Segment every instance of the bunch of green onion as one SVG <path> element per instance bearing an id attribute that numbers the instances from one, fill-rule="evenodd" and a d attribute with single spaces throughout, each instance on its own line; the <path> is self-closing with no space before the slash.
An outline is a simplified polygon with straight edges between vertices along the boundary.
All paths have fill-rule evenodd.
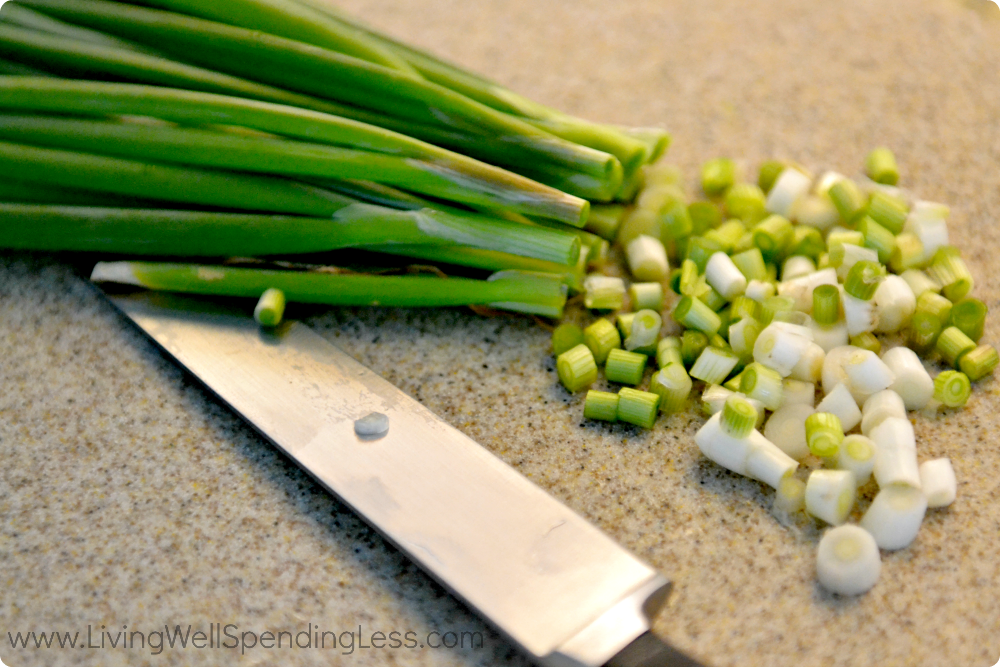
<path id="1" fill-rule="evenodd" d="M 832 592 L 855 595 L 871 588 L 878 578 L 879 549 L 900 549 L 915 539 L 926 509 L 951 504 L 957 484 L 948 458 L 918 464 L 916 440 L 906 411 L 960 408 L 970 397 L 972 383 L 991 375 L 1000 361 L 996 348 L 981 341 L 988 307 L 971 295 L 974 281 L 957 248 L 949 244 L 946 206 L 919 200 L 899 187 L 895 157 L 881 147 L 867 157 L 864 176 L 854 180 L 830 171 L 816 179 L 801 166 L 772 161 L 762 165 L 757 183 L 739 182 L 737 164 L 726 158 L 706 162 L 700 177 L 706 201 L 687 202 L 677 171 L 657 164 L 647 169 L 647 186 L 615 231 L 635 282 L 599 274 L 586 278 L 584 305 L 596 311 L 618 311 L 583 328 L 568 322 L 557 327 L 552 340 L 560 380 L 571 393 L 589 388 L 598 378 L 601 364 L 607 382 L 625 386 L 617 393 L 590 389 L 584 402 L 584 417 L 652 428 L 659 414 L 682 410 L 697 380 L 703 383 L 702 406 L 710 417 L 695 438 L 703 454 L 723 467 L 775 487 L 774 510 L 784 520 L 802 510 L 819 521 L 844 528 L 829 531 L 818 551 L 817 570 L 821 583 Z M 859 492 L 872 478 L 879 489 L 858 528 L 845 526 Z M 921 356 L 930 364 L 944 366 L 933 379 Z"/>
<path id="2" fill-rule="evenodd" d="M 561 316 L 567 290 L 580 291 L 587 266 L 605 258 L 608 241 L 586 229 L 613 223 L 642 182 L 643 166 L 665 152 L 670 137 L 660 130 L 621 128 L 591 123 L 536 104 L 482 78 L 370 30 L 318 0 L 139 0 L 135 3 L 100 0 L 10 0 L 0 15 L 0 248 L 141 255 L 152 261 L 98 267 L 95 278 L 124 280 L 159 289 L 257 298 L 273 286 L 290 300 L 332 304 L 418 306 L 483 305 L 553 317 Z M 346 249 L 363 249 L 376 267 L 399 265 L 398 257 L 447 267 L 456 278 L 383 274 L 364 270 L 315 272 L 226 267 L 222 261 L 232 257 L 281 258 Z M 222 271 L 225 280 L 203 279 Z"/>

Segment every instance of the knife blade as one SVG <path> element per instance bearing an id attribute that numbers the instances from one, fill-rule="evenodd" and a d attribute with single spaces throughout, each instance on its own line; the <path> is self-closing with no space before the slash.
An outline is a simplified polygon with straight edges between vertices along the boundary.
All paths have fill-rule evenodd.
<path id="1" fill-rule="evenodd" d="M 535 661 L 547 667 L 682 667 L 699 665 L 650 633 L 650 621 L 664 604 L 671 585 L 663 576 L 473 441 L 304 325 L 291 321 L 272 331 L 261 329 L 243 308 L 214 300 L 145 291 L 106 296 L 166 353 L 284 453 L 450 591 L 485 618 Z M 379 439 L 356 435 L 354 421 L 374 411 L 388 416 L 389 431 Z"/>

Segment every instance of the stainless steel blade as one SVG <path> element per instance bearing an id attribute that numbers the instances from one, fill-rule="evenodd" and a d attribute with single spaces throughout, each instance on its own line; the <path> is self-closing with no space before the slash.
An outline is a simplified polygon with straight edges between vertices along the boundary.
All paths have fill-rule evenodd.
<path id="1" fill-rule="evenodd" d="M 165 351 L 312 476 L 536 660 L 552 667 L 596 667 L 605 663 L 648 630 L 650 617 L 660 608 L 670 587 L 666 579 L 493 455 L 302 324 L 290 323 L 273 332 L 262 331 L 246 311 L 210 301 L 150 292 L 111 296 L 112 301 Z M 356 436 L 353 421 L 373 411 L 389 416 L 389 433 L 374 441 Z"/>

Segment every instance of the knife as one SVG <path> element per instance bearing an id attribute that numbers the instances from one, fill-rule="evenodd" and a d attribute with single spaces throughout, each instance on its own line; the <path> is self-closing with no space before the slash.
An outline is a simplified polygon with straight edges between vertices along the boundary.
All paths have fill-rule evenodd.
<path id="1" fill-rule="evenodd" d="M 181 366 L 322 485 L 539 664 L 549 667 L 696 667 L 700 664 L 673 648 L 650 631 L 650 622 L 665 602 L 671 585 L 664 577 L 476 443 L 304 325 L 291 321 L 273 330 L 260 329 L 246 310 L 227 302 L 155 292 L 106 294 L 114 305 Z M 373 412 L 388 416 L 389 429 L 382 437 L 357 435 L 355 421 Z"/>

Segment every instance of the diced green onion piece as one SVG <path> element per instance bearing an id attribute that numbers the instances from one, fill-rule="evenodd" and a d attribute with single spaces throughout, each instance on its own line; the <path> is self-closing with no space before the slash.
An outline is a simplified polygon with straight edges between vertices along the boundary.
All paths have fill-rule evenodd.
<path id="1" fill-rule="evenodd" d="M 554 355 L 558 357 L 562 353 L 579 345 L 585 343 L 583 331 L 579 326 L 571 323 L 562 323 L 555 328 L 552 335 L 552 346 Z"/>
<path id="2" fill-rule="evenodd" d="M 730 345 L 734 352 L 744 359 L 752 356 L 753 349 L 757 339 L 762 330 L 760 323 L 754 317 L 744 317 L 737 322 L 731 325 L 729 331 L 729 337 Z"/>
<path id="3" fill-rule="evenodd" d="M 645 283 L 634 283 L 630 286 L 628 291 L 632 307 L 637 310 L 648 309 L 659 311 L 663 309 L 663 304 L 664 296 L 662 283 L 658 282 L 647 282 Z"/>
<path id="4" fill-rule="evenodd" d="M 860 486 L 866 484 L 871 477 L 875 461 L 875 446 L 871 439 L 864 435 L 847 435 L 841 444 L 838 454 L 837 463 L 837 468 L 851 471 L 855 477 L 856 486 Z"/>
<path id="5" fill-rule="evenodd" d="M 676 363 L 684 365 L 681 353 L 681 340 L 677 337 L 669 336 L 661 339 L 657 345 L 657 352 L 656 356 L 658 368 L 664 368 L 670 363 Z"/>
<path id="6" fill-rule="evenodd" d="M 786 166 L 783 162 L 776 160 L 769 160 L 761 164 L 758 179 L 758 185 L 765 194 L 769 192 Z"/>
<path id="7" fill-rule="evenodd" d="M 865 163 L 865 170 L 867 175 L 876 183 L 893 186 L 897 184 L 899 177 L 898 168 L 895 157 L 889 148 L 883 147 L 879 147 L 870 152 L 866 158 Z"/>
<path id="8" fill-rule="evenodd" d="M 680 411 L 683 407 L 691 391 L 693 384 L 682 363 L 670 362 L 653 375 L 650 384 L 650 391 L 660 396 L 659 410 L 664 413 L 672 413 Z"/>
<path id="9" fill-rule="evenodd" d="M 717 205 L 711 202 L 705 201 L 699 201 L 688 204 L 688 212 L 692 225 L 692 233 L 695 235 L 701 235 L 720 226 L 722 222 L 722 215 Z"/>
<path id="10" fill-rule="evenodd" d="M 972 381 L 976 381 L 992 373 L 1000 361 L 997 350 L 992 346 L 984 344 L 967 353 L 960 358 L 959 365 L 962 372 Z"/>
<path id="11" fill-rule="evenodd" d="M 950 324 L 958 328 L 976 343 L 980 340 L 983 334 L 988 307 L 981 300 L 969 297 L 961 300 L 954 304 L 950 314 Z"/>
<path id="12" fill-rule="evenodd" d="M 873 537 L 878 547 L 887 550 L 895 550 L 907 547 L 916 537 L 927 510 L 927 500 L 920 488 L 906 484 L 890 484 L 880 489 L 859 524 L 861 528 Z"/>
<path id="13" fill-rule="evenodd" d="M 625 350 L 647 353 L 655 355 L 656 345 L 662 324 L 662 319 L 658 312 L 648 309 L 637 311 L 632 320 L 629 336 L 623 342 Z"/>
<path id="14" fill-rule="evenodd" d="M 849 338 L 849 344 L 855 347 L 873 352 L 878 355 L 881 351 L 882 345 L 878 338 L 870 332 L 862 332 Z"/>
<path id="15" fill-rule="evenodd" d="M 835 206 L 843 222 L 848 225 L 853 225 L 854 221 L 865 211 L 865 202 L 863 194 L 853 181 L 845 178 L 838 181 L 830 188 L 829 195 Z"/>
<path id="16" fill-rule="evenodd" d="M 695 297 L 703 291 L 699 279 L 700 276 L 698 267 L 694 261 L 686 258 L 682 263 L 679 286 L 680 294 L 687 296 Z"/>
<path id="17" fill-rule="evenodd" d="M 617 421 L 617 415 L 619 403 L 619 398 L 618 394 L 607 392 L 593 390 L 589 390 L 586 396 L 584 406 L 584 418 L 593 419 L 611 422 Z"/>
<path id="18" fill-rule="evenodd" d="M 681 341 L 681 353 L 683 362 L 686 367 L 690 368 L 703 351 L 708 345 L 708 337 L 704 332 L 693 330 L 687 330 L 682 334 Z"/>
<path id="19" fill-rule="evenodd" d="M 963 299 L 973 288 L 974 282 L 970 272 L 954 246 L 943 246 L 936 251 L 933 261 L 928 269 L 929 275 L 942 285 L 943 294 L 953 302 Z"/>
<path id="20" fill-rule="evenodd" d="M 279 289 L 273 288 L 269 288 L 261 296 L 254 310 L 254 317 L 258 324 L 265 327 L 274 327 L 281 323 L 284 313 L 286 301 L 284 292 Z"/>
<path id="21" fill-rule="evenodd" d="M 626 293 L 624 282 L 621 278 L 598 275 L 590 275 L 584 281 L 584 303 L 586 308 L 601 310 L 617 310 L 623 306 Z"/>
<path id="22" fill-rule="evenodd" d="M 790 515 L 804 510 L 805 483 L 791 475 L 782 479 L 775 494 L 772 507 L 772 511 L 780 518 L 786 518 Z"/>
<path id="23" fill-rule="evenodd" d="M 832 593 L 847 596 L 859 595 L 871 589 L 878 580 L 881 570 L 880 552 L 876 541 L 869 532 L 857 526 L 851 525 L 839 525 L 825 532 L 820 541 L 817 551 L 816 568 L 818 581 L 823 588 Z"/>
<path id="24" fill-rule="evenodd" d="M 874 191 L 869 200 L 867 215 L 894 235 L 901 233 L 909 213 L 905 202 L 882 191 Z"/>
<path id="25" fill-rule="evenodd" d="M 623 342 L 631 333 L 632 324 L 636 315 L 633 311 L 629 313 L 618 313 L 616 320 L 617 327 Z"/>
<path id="26" fill-rule="evenodd" d="M 725 349 L 710 345 L 704 349 L 695 362 L 690 371 L 690 376 L 704 381 L 709 384 L 720 384 L 728 377 L 739 361 L 739 357 Z"/>
<path id="27" fill-rule="evenodd" d="M 706 236 L 693 236 L 688 239 L 685 255 L 685 261 L 691 260 L 696 266 L 699 273 L 704 272 L 706 266 L 711 256 L 717 252 L 727 250 L 720 241 Z"/>
<path id="28" fill-rule="evenodd" d="M 718 245 L 719 247 L 712 246 L 717 250 L 722 250 L 728 253 L 733 251 L 736 246 L 747 232 L 747 227 L 739 220 L 729 220 L 705 234 L 705 239 Z M 689 248 L 689 258 L 691 255 Z M 712 254 L 708 252 L 708 257 Z"/>
<path id="29" fill-rule="evenodd" d="M 764 258 L 770 261 L 780 258 L 792 240 L 793 232 L 791 222 L 785 217 L 778 215 L 772 215 L 753 227 L 753 243 L 761 252 Z"/>
<path id="30" fill-rule="evenodd" d="M 621 348 L 621 338 L 617 329 L 609 320 L 601 318 L 584 329 L 584 342 L 591 351 L 597 364 L 604 364 L 611 350 Z"/>
<path id="31" fill-rule="evenodd" d="M 855 263 L 848 272 L 844 286 L 844 291 L 855 298 L 867 301 L 873 297 L 880 283 L 885 278 L 885 270 L 879 263 L 868 260 L 862 260 Z"/>
<path id="32" fill-rule="evenodd" d="M 698 299 L 693 299 L 689 296 L 684 296 L 679 302 L 672 315 L 675 320 L 688 328 L 697 330 L 709 335 L 715 335 L 721 326 L 721 320 L 718 314 L 707 305 Z"/>
<path id="33" fill-rule="evenodd" d="M 917 300 L 916 312 L 930 314 L 937 318 L 942 325 L 950 320 L 953 304 L 947 298 L 929 291 L 925 291 Z"/>
<path id="34" fill-rule="evenodd" d="M 729 216 L 751 225 L 763 219 L 768 215 L 765 208 L 766 197 L 764 193 L 757 185 L 746 183 L 740 183 L 730 187 L 725 196 L 725 207 Z"/>
<path id="35" fill-rule="evenodd" d="M 839 290 L 835 285 L 825 284 L 816 287 L 813 291 L 813 318 L 817 324 L 824 325 L 831 325 L 837 323 L 840 319 L 840 294 Z"/>
<path id="36" fill-rule="evenodd" d="M 926 498 L 928 508 L 936 508 L 948 506 L 955 500 L 957 493 L 957 480 L 949 458 L 940 458 L 923 462 L 919 469 L 921 484 L 921 490 Z"/>
<path id="37" fill-rule="evenodd" d="M 781 405 L 783 397 L 783 383 L 781 375 L 776 371 L 754 361 L 746 367 L 741 376 L 740 392 L 759 401 L 768 409 L 773 411 L 778 409 Z"/>
<path id="38" fill-rule="evenodd" d="M 897 393 L 903 399 L 906 409 L 913 410 L 924 408 L 933 396 L 933 382 L 916 353 L 905 345 L 901 345 L 885 352 L 882 356 L 882 360 L 889 368 L 895 378 L 889 388 Z"/>
<path id="39" fill-rule="evenodd" d="M 631 274 L 639 281 L 661 281 L 667 277 L 669 272 L 669 266 L 665 248 L 662 242 L 657 238 L 645 235 L 640 235 L 629 243 L 626 249 L 628 263 Z"/>
<path id="40" fill-rule="evenodd" d="M 908 269 L 899 276 L 904 279 L 910 287 L 917 300 L 926 292 L 940 293 L 942 287 L 923 271 L 918 269 Z"/>
<path id="41" fill-rule="evenodd" d="M 863 246 L 864 242 L 864 236 L 860 231 L 838 228 L 830 232 L 827 236 L 827 243 L 829 251 L 831 265 L 835 267 L 840 267 L 844 260 L 847 252 L 846 246 Z"/>
<path id="42" fill-rule="evenodd" d="M 909 347 L 919 354 L 925 354 L 932 349 L 942 329 L 942 322 L 940 318 L 928 311 L 918 308 L 912 318 L 909 326 L 908 343 Z"/>
<path id="43" fill-rule="evenodd" d="M 669 240 L 676 240 L 690 236 L 693 230 L 693 225 L 687 207 L 683 201 L 678 200 L 674 200 L 667 205 L 660 213 L 661 233 L 661 238 L 665 243 Z"/>
<path id="44" fill-rule="evenodd" d="M 806 433 L 807 443 L 811 453 L 821 458 L 828 458 L 837 455 L 840 445 L 844 438 L 844 433 L 840 419 L 836 415 L 826 412 L 815 412 L 806 419 Z"/>
<path id="45" fill-rule="evenodd" d="M 879 224 L 869 216 L 865 215 L 858 221 L 858 230 L 861 231 L 865 239 L 864 243 L 865 247 L 875 250 L 878 254 L 879 261 L 883 263 L 888 263 L 896 247 L 896 238 L 889 230 Z"/>
<path id="46" fill-rule="evenodd" d="M 765 280 L 750 280 L 745 293 L 746 296 L 762 304 L 766 299 L 775 295 L 775 287 L 773 283 Z"/>
<path id="47" fill-rule="evenodd" d="M 758 319 L 760 315 L 761 304 L 758 302 L 745 296 L 738 296 L 732 301 L 731 312 L 731 318 L 735 321 L 745 318 L 751 318 Z"/>
<path id="48" fill-rule="evenodd" d="M 732 256 L 732 260 L 744 275 L 748 281 L 758 280 L 764 282 L 767 278 L 767 271 L 763 256 L 759 248 L 756 247 L 746 251 Z"/>
<path id="49" fill-rule="evenodd" d="M 856 500 L 856 487 L 853 474 L 845 470 L 813 470 L 807 480 L 805 494 L 805 506 L 807 513 L 833 525 L 840 525 L 846 520 Z M 833 449 L 834 456 L 838 448 Z M 809 421 L 807 418 L 807 434 Z"/>
<path id="50" fill-rule="evenodd" d="M 790 255 L 801 255 L 815 260 L 826 250 L 827 246 L 823 239 L 821 232 L 816 228 L 803 225 L 796 225 L 793 230 L 792 238 L 789 244 L 787 254 Z"/>
<path id="51" fill-rule="evenodd" d="M 648 429 L 653 427 L 658 413 L 659 395 L 626 387 L 619 391 L 618 420 Z"/>
<path id="52" fill-rule="evenodd" d="M 935 344 L 936 349 L 946 363 L 956 368 L 959 368 L 959 363 L 963 355 L 970 352 L 976 348 L 976 343 L 957 327 L 951 326 L 944 329 L 939 336 Z"/>
<path id="53" fill-rule="evenodd" d="M 706 281 L 714 289 L 726 300 L 730 300 L 744 294 L 748 282 L 746 278 L 728 255 L 722 252 L 716 252 L 710 259 L 705 269 Z"/>
<path id="54" fill-rule="evenodd" d="M 726 401 L 722 411 L 721 424 L 723 432 L 732 437 L 739 439 L 747 437 L 754 430 L 758 416 L 757 411 L 749 401 L 739 395 L 732 395 Z"/>
<path id="55" fill-rule="evenodd" d="M 718 196 L 722 194 L 736 182 L 736 165 L 734 161 L 728 158 L 717 158 L 707 161 L 701 168 L 701 182 L 704 193 L 710 197 Z"/>
<path id="56" fill-rule="evenodd" d="M 732 392 L 739 392 L 742 380 L 742 375 L 743 371 L 741 371 L 730 378 L 724 383 L 721 386 L 728 390 Z"/>
<path id="57" fill-rule="evenodd" d="M 605 367 L 605 375 L 608 381 L 636 386 L 641 383 L 647 360 L 646 355 L 619 349 L 612 349 L 608 355 Z"/>
<path id="58" fill-rule="evenodd" d="M 925 249 L 919 238 L 915 234 L 904 232 L 895 237 L 895 246 L 889 260 L 889 264 L 893 271 L 901 274 L 906 271 L 921 267 L 925 262 Z"/>
<path id="59" fill-rule="evenodd" d="M 560 381 L 567 390 L 574 393 L 592 384 L 597 378 L 597 366 L 593 355 L 586 345 L 581 344 L 563 353 L 557 357 L 557 370 Z"/>
<path id="60" fill-rule="evenodd" d="M 615 239 L 620 225 L 625 215 L 625 210 L 623 206 L 616 204 L 592 204 L 589 216 L 584 228 L 588 231 L 610 241 Z"/>
<path id="61" fill-rule="evenodd" d="M 763 325 L 769 325 L 779 313 L 793 311 L 795 307 L 795 301 L 791 297 L 783 296 L 772 296 L 765 299 L 762 304 L 760 320 Z"/>
<path id="62" fill-rule="evenodd" d="M 671 271 L 668 283 L 670 290 L 675 294 L 681 294 L 680 289 L 680 285 L 682 274 L 682 269 L 678 268 L 671 269 Z"/>
<path id="63" fill-rule="evenodd" d="M 962 372 L 951 370 L 947 370 L 940 373 L 934 380 L 934 399 L 949 408 L 956 408 L 964 406 L 971 394 L 971 387 L 969 377 Z"/>
<path id="64" fill-rule="evenodd" d="M 662 226 L 658 212 L 636 207 L 624 217 L 617 231 L 616 243 L 625 249 L 631 241 L 642 235 L 650 236 L 654 238 L 662 238 Z"/>
<path id="65" fill-rule="evenodd" d="M 725 298 L 714 289 L 710 287 L 706 290 L 701 291 L 697 298 L 706 305 L 713 311 L 718 312 L 724 308 L 728 302 Z M 722 331 L 722 321 L 720 316 L 720 327 L 719 331 Z"/>

